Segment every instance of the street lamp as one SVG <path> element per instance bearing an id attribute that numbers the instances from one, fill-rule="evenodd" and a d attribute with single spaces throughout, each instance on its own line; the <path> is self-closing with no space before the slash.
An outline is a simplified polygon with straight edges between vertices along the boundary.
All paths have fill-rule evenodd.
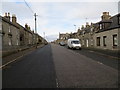
<path id="1" fill-rule="evenodd" d="M 76 30 L 76 25 L 74 25 L 75 27 L 75 32 Z"/>

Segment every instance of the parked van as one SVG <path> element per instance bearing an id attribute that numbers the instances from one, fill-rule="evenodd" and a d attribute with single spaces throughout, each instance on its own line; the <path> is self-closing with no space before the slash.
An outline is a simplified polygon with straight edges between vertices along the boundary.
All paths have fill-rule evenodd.
<path id="1" fill-rule="evenodd" d="M 77 49 L 81 49 L 81 47 L 80 40 L 78 39 L 73 39 L 75 38 L 71 39 L 68 39 L 67 44 L 68 48 Z"/>

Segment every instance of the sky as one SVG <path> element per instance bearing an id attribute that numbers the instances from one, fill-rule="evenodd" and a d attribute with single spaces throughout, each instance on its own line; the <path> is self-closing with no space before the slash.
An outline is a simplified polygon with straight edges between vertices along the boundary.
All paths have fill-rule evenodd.
<path id="1" fill-rule="evenodd" d="M 45 37 L 46 40 L 50 42 L 51 41 L 55 40 L 59 37 L 59 33 L 67 33 L 76 32 L 78 28 L 85 24 L 87 22 L 92 23 L 90 22 L 95 23 L 101 20 L 102 11 L 103 12 L 109 12 L 111 16 L 118 14 L 118 4 L 119 0 L 83 0 L 85 1 L 79 0 L 2 0 L 2 4 L 0 8 L 0 15 L 3 16 L 5 12 L 10 12 L 11 16 L 13 15 L 11 14 L 15 14 L 17 18 L 17 22 L 21 24 L 23 27 L 26 23 L 31 26 L 31 30 L 33 30 L 35 29 L 35 25 L 34 14 L 35 12 L 38 16 L 37 17 L 37 32 L 40 36 Z M 25 2 L 27 2 L 27 6 L 26 4 Z M 75 25 L 77 26 L 74 26 Z"/>

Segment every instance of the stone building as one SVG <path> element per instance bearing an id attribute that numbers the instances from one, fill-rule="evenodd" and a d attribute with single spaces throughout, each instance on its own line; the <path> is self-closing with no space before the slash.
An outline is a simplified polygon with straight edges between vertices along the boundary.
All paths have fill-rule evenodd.
<path id="1" fill-rule="evenodd" d="M 62 34 L 64 33 L 59 33 L 59 37 L 58 41 L 57 39 L 58 43 L 62 41 L 66 43 L 68 42 L 66 41 L 70 38 L 70 34 L 68 33 Z"/>
<path id="2" fill-rule="evenodd" d="M 3 56 L 5 56 L 13 52 L 16 52 L 20 50 L 30 48 L 36 45 L 36 43 L 40 44 L 44 43 L 42 42 L 43 38 L 37 34 L 34 33 L 34 31 L 31 31 L 30 26 L 29 27 L 26 23 L 25 26 L 26 27 L 24 27 L 18 23 L 17 22 L 17 18 L 13 13 L 12 17 L 10 17 L 10 13 L 5 13 L 5 16 L 4 17 L 0 16 L 0 26 L 1 24 L 0 31 L 0 38 L 2 45 L 1 43 L 2 47 L 2 52 Z"/>
<path id="3" fill-rule="evenodd" d="M 116 50 L 120 50 L 120 13 L 114 16 L 110 16 L 109 13 L 110 12 L 103 12 L 102 16 L 101 17 L 101 21 L 100 21 L 96 23 L 92 23 L 89 25 L 88 21 L 85 26 L 82 25 L 81 29 L 79 28 L 76 34 L 76 31 L 75 33 L 71 33 L 68 35 L 70 39 L 71 38 L 76 38 L 80 39 L 80 41 L 82 45 L 82 47 L 91 48 L 101 49 Z M 64 39 L 62 40 L 66 40 L 69 38 L 65 39 L 66 38 L 66 34 L 60 34 L 59 37 L 60 35 L 59 39 L 61 40 Z"/>
<path id="4" fill-rule="evenodd" d="M 86 47 L 93 48 L 101 49 L 116 50 L 120 50 L 120 41 L 117 40 L 120 40 L 120 37 L 118 37 L 120 33 L 120 14 L 118 14 L 114 16 L 111 17 L 109 14 L 109 12 L 103 12 L 103 15 L 101 17 L 101 21 L 100 21 L 96 23 L 91 23 L 91 24 L 90 26 L 87 22 L 85 27 L 82 26 L 81 30 L 80 30 L 77 32 L 79 36 L 78 37 L 80 40 L 82 44 L 82 47 Z"/>
<path id="5" fill-rule="evenodd" d="M 112 17 L 109 15 L 109 12 L 103 12 L 102 18 L 101 18 L 102 20 L 96 24 L 100 25 L 99 26 L 98 30 L 96 30 L 96 31 L 93 38 L 94 38 L 95 41 L 94 46 L 96 48 L 103 49 L 116 50 L 120 50 L 120 40 L 119 42 L 120 38 L 120 37 L 118 37 L 120 34 L 120 13 Z"/>
<path id="6" fill-rule="evenodd" d="M 20 44 L 19 40 L 19 36 L 20 32 L 19 31 L 19 27 L 14 23 L 15 19 L 16 18 L 12 17 L 12 21 L 11 22 L 10 13 L 5 13 L 5 16 L 3 17 L 0 16 L 2 20 L 2 30 L 0 31 L 2 40 L 2 50 L 3 54 L 7 52 L 17 50 L 18 49 Z"/>

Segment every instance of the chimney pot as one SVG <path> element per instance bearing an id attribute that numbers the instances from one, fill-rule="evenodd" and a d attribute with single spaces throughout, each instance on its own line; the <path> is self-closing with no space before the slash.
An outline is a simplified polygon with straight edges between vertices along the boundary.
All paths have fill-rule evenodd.
<path id="1" fill-rule="evenodd" d="M 8 11 L 8 19 L 10 22 L 10 13 Z"/>
<path id="2" fill-rule="evenodd" d="M 5 13 L 5 17 L 7 17 L 7 13 Z"/>
<path id="3" fill-rule="evenodd" d="M 8 11 L 8 16 L 10 16 L 10 13 Z"/>
<path id="4" fill-rule="evenodd" d="M 103 12 L 103 15 L 101 17 L 102 20 L 106 20 L 110 19 L 111 15 L 110 17 L 109 12 Z"/>
<path id="5" fill-rule="evenodd" d="M 89 23 L 87 21 L 86 23 L 86 27 L 89 27 Z"/>
<path id="6" fill-rule="evenodd" d="M 15 14 L 13 14 L 12 17 L 12 22 L 14 23 L 18 22 L 17 21 Z"/>

